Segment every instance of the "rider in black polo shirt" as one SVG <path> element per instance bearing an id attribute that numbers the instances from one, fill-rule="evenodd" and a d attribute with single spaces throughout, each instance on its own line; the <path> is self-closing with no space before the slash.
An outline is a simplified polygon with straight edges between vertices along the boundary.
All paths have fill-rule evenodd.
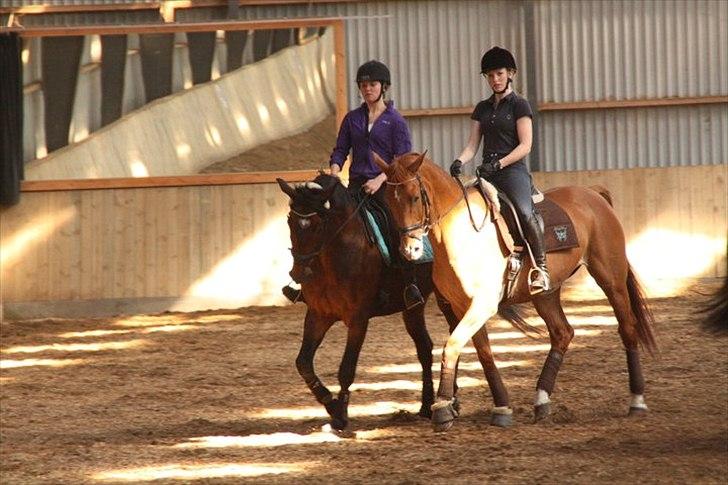
<path id="1" fill-rule="evenodd" d="M 482 164 L 475 169 L 478 176 L 487 180 L 505 193 L 514 204 L 526 238 L 531 247 L 538 270 L 531 284 L 531 294 L 550 290 L 550 281 L 546 265 L 544 238 L 539 219 L 532 200 L 532 180 L 524 158 L 531 151 L 533 129 L 531 108 L 527 100 L 517 94 L 511 87 L 516 70 L 516 61 L 508 50 L 493 46 L 481 59 L 481 71 L 494 93 L 491 97 L 478 103 L 471 117 L 471 131 L 468 143 L 460 155 L 450 166 L 451 175 L 456 176 L 462 172 L 462 164 L 470 161 L 475 155 L 482 139 L 484 143 Z"/>

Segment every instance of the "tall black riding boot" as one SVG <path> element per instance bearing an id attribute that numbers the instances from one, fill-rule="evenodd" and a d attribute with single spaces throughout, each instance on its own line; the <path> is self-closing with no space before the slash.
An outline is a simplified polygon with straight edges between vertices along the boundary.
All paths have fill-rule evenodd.
<path id="1" fill-rule="evenodd" d="M 546 260 L 544 236 L 543 231 L 535 214 L 534 213 L 524 225 L 524 232 L 530 246 L 537 267 L 531 270 L 529 274 L 529 290 L 532 295 L 550 290 L 550 278 L 546 264 Z"/>
<path id="2" fill-rule="evenodd" d="M 410 282 L 404 289 L 403 296 L 405 307 L 408 310 L 424 303 L 424 299 L 419 289 L 416 284 L 415 269 L 414 263 L 407 261 L 404 264 L 404 274 L 408 277 Z"/>

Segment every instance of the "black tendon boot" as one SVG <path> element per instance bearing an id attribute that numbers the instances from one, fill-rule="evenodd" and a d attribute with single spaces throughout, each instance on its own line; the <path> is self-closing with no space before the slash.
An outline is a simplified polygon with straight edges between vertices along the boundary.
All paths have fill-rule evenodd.
<path id="1" fill-rule="evenodd" d="M 524 225 L 524 232 L 530 246 L 537 267 L 531 270 L 529 274 L 529 289 L 531 294 L 536 294 L 550 290 L 550 277 L 547 269 L 546 262 L 545 247 L 543 231 L 537 217 L 534 213 Z"/>
<path id="2" fill-rule="evenodd" d="M 306 303 L 301 289 L 297 289 L 290 285 L 286 285 L 281 290 L 284 296 L 293 303 L 299 302 Z"/>

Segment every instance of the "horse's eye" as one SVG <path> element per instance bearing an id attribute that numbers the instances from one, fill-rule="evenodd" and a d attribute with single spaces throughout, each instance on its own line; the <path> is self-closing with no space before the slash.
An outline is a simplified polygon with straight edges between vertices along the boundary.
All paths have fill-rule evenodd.
<path id="1" fill-rule="evenodd" d="M 412 203 L 417 203 L 420 199 L 420 197 L 418 196 L 413 196 L 412 199 Z"/>

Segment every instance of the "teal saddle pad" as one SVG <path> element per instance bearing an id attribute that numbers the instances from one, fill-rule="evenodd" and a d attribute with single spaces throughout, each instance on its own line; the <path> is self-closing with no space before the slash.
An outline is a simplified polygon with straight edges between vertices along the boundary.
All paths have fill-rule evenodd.
<path id="1" fill-rule="evenodd" d="M 383 236 L 384 230 L 383 232 L 372 213 L 366 208 L 364 208 L 366 218 L 374 236 L 378 248 L 387 266 L 392 266 L 392 256 Z M 425 235 L 423 239 L 424 246 L 423 251 L 423 256 L 413 263 L 417 264 L 429 263 L 433 261 L 433 253 L 432 246 L 427 235 Z"/>

